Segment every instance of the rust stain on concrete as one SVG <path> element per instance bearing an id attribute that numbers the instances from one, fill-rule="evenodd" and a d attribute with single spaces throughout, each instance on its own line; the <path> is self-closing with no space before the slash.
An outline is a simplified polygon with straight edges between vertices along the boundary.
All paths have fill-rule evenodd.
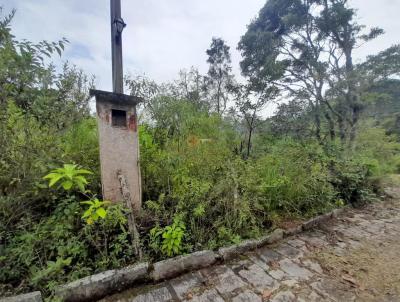
<path id="1" fill-rule="evenodd" d="M 128 126 L 129 130 L 131 130 L 135 132 L 137 132 L 137 121 L 136 114 L 134 113 L 129 116 L 129 121 Z"/>

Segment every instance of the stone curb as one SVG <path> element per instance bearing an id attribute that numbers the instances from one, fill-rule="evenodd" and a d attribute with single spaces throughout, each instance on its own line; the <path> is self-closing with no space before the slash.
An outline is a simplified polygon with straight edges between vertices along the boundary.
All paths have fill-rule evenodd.
<path id="1" fill-rule="evenodd" d="M 275 229 L 272 233 L 261 238 L 256 240 L 246 240 L 239 244 L 228 247 L 220 248 L 218 251 L 219 256 L 225 261 L 232 259 L 239 255 L 265 245 L 274 243 L 279 241 L 283 239 L 284 235 L 284 231 L 280 229 Z"/>
<path id="2" fill-rule="evenodd" d="M 55 295 L 63 300 L 67 302 L 72 301 L 92 301 L 133 286 L 137 285 L 150 281 L 156 282 L 172 278 L 190 271 L 208 267 L 220 260 L 223 261 L 228 261 L 242 254 L 256 249 L 263 246 L 281 241 L 283 238 L 295 235 L 304 231 L 310 230 L 333 218 L 336 218 L 344 212 L 348 207 L 344 207 L 323 215 L 318 216 L 307 221 L 296 227 L 286 230 L 276 229 L 271 233 L 258 239 L 252 240 L 248 240 L 236 245 L 221 248 L 216 252 L 208 250 L 195 252 L 188 255 L 184 255 L 157 262 L 153 264 L 146 263 L 142 263 L 117 270 L 111 270 L 83 278 L 56 288 Z M 41 302 L 42 298 L 40 292 L 33 292 L 28 294 L 7 298 L 0 299 L 0 302 Z"/>
<path id="3" fill-rule="evenodd" d="M 210 266 L 216 262 L 218 258 L 218 255 L 212 251 L 206 250 L 192 253 L 188 255 L 179 256 L 174 258 L 167 259 L 159 262 L 154 263 L 152 272 L 150 274 L 153 281 L 158 281 L 171 278 L 192 270 L 195 270 Z"/>
<path id="4" fill-rule="evenodd" d="M 291 228 L 284 230 L 284 237 L 288 237 L 296 235 L 302 232 L 303 232 L 303 230 L 302 225 L 299 225 L 299 226 Z"/>
<path id="5" fill-rule="evenodd" d="M 106 271 L 98 274 L 89 276 L 64 285 L 59 287 L 55 291 L 55 296 L 60 298 L 64 301 L 90 301 L 95 299 L 99 299 L 113 292 L 120 291 L 134 285 L 137 282 L 145 281 L 148 277 L 148 273 L 149 263 L 140 263 L 140 264 L 129 266 L 123 269 Z"/>
<path id="6" fill-rule="evenodd" d="M 329 220 L 332 218 L 332 212 L 330 213 L 318 216 L 307 221 L 303 223 L 302 224 L 302 229 L 303 231 L 307 231 L 312 229 Z"/>
<path id="7" fill-rule="evenodd" d="M 333 210 L 332 213 L 332 218 L 336 218 L 344 213 L 345 211 L 346 210 L 350 208 L 351 207 L 347 206 L 345 207 Z"/>
<path id="8" fill-rule="evenodd" d="M 36 291 L 34 292 L 33 292 L 16 296 L 4 298 L 0 298 L 0 302 L 40 302 L 44 301 L 42 299 L 41 293 L 40 291 Z"/>

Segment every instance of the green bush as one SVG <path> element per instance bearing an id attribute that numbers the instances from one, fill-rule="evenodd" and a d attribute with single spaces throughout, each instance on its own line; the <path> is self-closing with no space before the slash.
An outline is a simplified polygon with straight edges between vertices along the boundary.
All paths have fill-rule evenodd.
<path id="1" fill-rule="evenodd" d="M 386 135 L 385 129 L 377 127 L 365 127 L 365 129 L 357 136 L 356 147 L 352 155 L 352 157 L 362 165 L 368 166 L 368 170 L 369 176 L 379 177 L 384 175 L 398 172 L 398 166 L 400 150 L 400 144 L 394 135 Z"/>
<path id="2" fill-rule="evenodd" d="M 1 261 L 2 269 L 0 273 L 0 284 L 8 284 L 2 289 L 3 293 L 13 290 L 17 292 L 35 289 L 41 289 L 49 292 L 58 284 L 74 280 L 84 276 L 112 268 L 119 267 L 132 263 L 135 259 L 132 250 L 129 235 L 126 229 L 126 217 L 120 213 L 124 210 L 116 206 L 109 208 L 106 217 L 95 224 L 88 225 L 80 218 L 86 207 L 82 206 L 73 195 L 67 199 L 61 200 L 48 218 L 43 216 L 37 221 L 27 217 L 19 223 L 20 227 L 12 233 L 7 232 L 6 244 L 2 253 Z M 0 198 L 0 205 L 2 210 L 9 201 Z"/>
<path id="3" fill-rule="evenodd" d="M 320 146 L 311 142 L 305 145 L 289 140 L 276 141 L 267 154 L 253 161 L 248 167 L 248 171 L 243 176 L 241 183 L 245 184 L 244 191 L 247 198 L 258 199 L 258 202 L 266 213 L 300 216 L 305 216 L 314 215 L 329 210 L 336 197 L 336 193 L 331 185 L 329 181 L 329 163 Z"/>

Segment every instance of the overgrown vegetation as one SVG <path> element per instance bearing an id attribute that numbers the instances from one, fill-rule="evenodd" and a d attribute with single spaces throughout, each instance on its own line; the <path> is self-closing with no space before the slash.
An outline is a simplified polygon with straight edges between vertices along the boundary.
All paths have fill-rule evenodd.
<path id="1" fill-rule="evenodd" d="M 157 260 L 202 249 L 212 249 L 262 235 L 283 220 L 302 219 L 348 204 L 359 204 L 373 199 L 379 191 L 381 177 L 400 172 L 399 79 L 399 46 L 394 46 L 358 65 L 352 63 L 352 51 L 359 39 L 368 40 L 382 33 L 377 28 L 363 35 L 363 28 L 355 23 L 355 13 L 343 0 L 309 1 L 291 1 L 269 0 L 240 42 L 244 58 L 241 66 L 246 83 L 236 81 L 231 71 L 230 49 L 222 39 L 214 38 L 208 51 L 210 70 L 204 77 L 195 68 L 182 72 L 174 83 L 157 83 L 143 76 L 126 77 L 126 85 L 132 93 L 146 99 L 140 110 L 140 147 L 144 207 L 137 220 L 145 258 Z M 108 269 L 121 267 L 137 261 L 131 244 L 133 239 L 127 228 L 127 209 L 121 204 L 110 205 L 101 198 L 96 120 L 90 112 L 88 89 L 93 87 L 93 80 L 77 68 L 66 63 L 60 74 L 49 61 L 56 60 L 53 54 L 62 52 L 67 41 L 34 43 L 17 41 L 11 34 L 12 15 L 0 18 L 0 294 L 5 295 L 37 289 L 50 293 L 56 285 Z M 280 101 L 274 116 L 267 118 L 260 113 L 266 103 Z"/>

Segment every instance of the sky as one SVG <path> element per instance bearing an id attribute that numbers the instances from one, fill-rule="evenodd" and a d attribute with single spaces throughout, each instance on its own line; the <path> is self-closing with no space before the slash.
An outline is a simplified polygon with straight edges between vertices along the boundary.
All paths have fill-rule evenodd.
<path id="1" fill-rule="evenodd" d="M 158 82 L 174 80 L 181 68 L 199 67 L 200 72 L 206 73 L 207 69 L 205 50 L 209 47 L 212 37 L 222 37 L 231 48 L 234 74 L 240 75 L 239 64 L 241 57 L 236 48 L 241 36 L 245 33 L 247 26 L 267 0 L 122 0 L 122 16 L 127 26 L 123 33 L 124 73 L 144 74 Z M 19 39 L 26 39 L 36 42 L 42 40 L 58 40 L 63 37 L 67 38 L 70 42 L 59 62 L 67 60 L 81 68 L 87 73 L 96 76 L 96 89 L 111 90 L 111 65 L 109 0 L 0 0 L 0 4 L 3 8 L 3 13 L 15 8 L 17 12 L 12 25 L 14 35 Z M 357 50 L 355 56 L 358 61 L 362 60 L 366 55 L 375 53 L 400 42 L 400 0 L 350 0 L 351 5 L 358 10 L 358 18 L 360 23 L 370 26 L 378 26 L 387 31 L 385 35 Z"/>

